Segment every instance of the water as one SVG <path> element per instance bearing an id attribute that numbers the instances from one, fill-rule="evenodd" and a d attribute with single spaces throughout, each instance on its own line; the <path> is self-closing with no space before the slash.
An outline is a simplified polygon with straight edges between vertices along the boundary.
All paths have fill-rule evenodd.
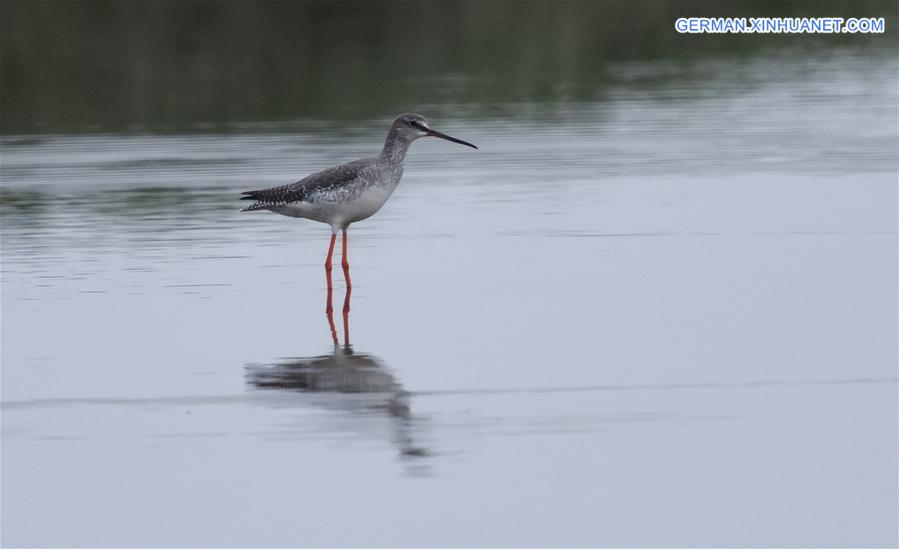
<path id="1" fill-rule="evenodd" d="M 2 297 L 3 544 L 89 546 L 333 546 L 477 545 L 482 546 L 875 546 L 896 544 L 896 298 L 897 66 L 894 57 L 837 49 L 813 56 L 757 55 L 744 62 L 705 60 L 696 68 L 701 78 L 668 80 L 647 88 L 643 75 L 665 72 L 665 63 L 624 62 L 608 68 L 614 79 L 601 100 L 508 103 L 496 115 L 432 116 L 433 127 L 478 144 L 479 152 L 435 140 L 414 143 L 401 187 L 380 214 L 351 228 L 352 292 L 348 314 L 339 268 L 330 319 L 322 263 L 329 233 L 324 226 L 263 213 L 237 214 L 239 191 L 292 181 L 313 170 L 378 150 L 389 120 L 383 117 L 336 124 L 312 116 L 283 124 L 236 125 L 227 133 L 110 133 L 6 136 L 2 142 Z"/>

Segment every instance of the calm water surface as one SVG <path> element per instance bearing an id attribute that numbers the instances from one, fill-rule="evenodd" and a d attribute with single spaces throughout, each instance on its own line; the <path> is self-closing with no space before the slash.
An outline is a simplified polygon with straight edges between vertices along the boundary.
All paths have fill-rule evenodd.
<path id="1" fill-rule="evenodd" d="M 263 213 L 237 215 L 239 191 L 290 182 L 311 171 L 378 150 L 389 120 L 374 119 L 336 129 L 325 119 L 240 128 L 218 135 L 7 136 L 2 142 L 2 303 L 3 545 L 164 546 L 372 545 L 867 546 L 896 544 L 896 295 L 897 71 L 896 60 L 833 52 L 801 61 L 778 57 L 701 66 L 709 77 L 643 90 L 639 62 L 614 67 L 618 82 L 601 102 L 505 105 L 502 117 L 431 117 L 434 127 L 480 145 L 479 152 L 435 140 L 413 144 L 402 185 L 382 212 L 351 230 L 353 290 L 347 315 L 340 270 L 328 319 L 322 265 L 329 233 L 325 226 Z"/>

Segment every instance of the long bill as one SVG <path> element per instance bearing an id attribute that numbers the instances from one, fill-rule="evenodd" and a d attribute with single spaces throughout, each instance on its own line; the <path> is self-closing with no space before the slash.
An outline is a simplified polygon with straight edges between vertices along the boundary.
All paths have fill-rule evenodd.
<path id="1" fill-rule="evenodd" d="M 447 135 L 432 129 L 428 128 L 426 131 L 427 135 L 440 138 L 456 143 L 470 147 L 478 150 L 478 147 L 470 143 Z"/>

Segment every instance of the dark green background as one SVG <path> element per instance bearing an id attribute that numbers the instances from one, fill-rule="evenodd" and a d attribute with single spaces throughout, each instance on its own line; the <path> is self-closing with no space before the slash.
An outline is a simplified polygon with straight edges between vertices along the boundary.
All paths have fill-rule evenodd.
<path id="1" fill-rule="evenodd" d="M 117 131 L 227 131 L 242 123 L 283 123 L 299 119 L 342 121 L 391 116 L 403 110 L 424 110 L 457 116 L 502 115 L 504 105 L 527 102 L 543 105 L 579 101 L 602 101 L 604 92 L 620 78 L 617 62 L 648 62 L 639 84 L 647 88 L 677 78 L 702 78 L 690 70 L 692 60 L 720 56 L 731 60 L 774 52 L 801 55 L 836 48 L 861 48 L 873 55 L 896 55 L 896 2 L 807 0 L 742 2 L 638 0 L 531 2 L 71 1 L 4 0 L 0 6 L 0 78 L 0 131 L 5 134 Z M 795 16 L 886 17 L 886 35 L 678 35 L 672 23 L 682 16 Z"/>

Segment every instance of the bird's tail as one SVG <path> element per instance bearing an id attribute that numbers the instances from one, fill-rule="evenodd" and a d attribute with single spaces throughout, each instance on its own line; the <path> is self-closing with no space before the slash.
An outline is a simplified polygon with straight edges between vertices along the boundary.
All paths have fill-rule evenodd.
<path id="1" fill-rule="evenodd" d="M 239 212 L 245 212 L 266 209 L 268 206 L 267 202 L 259 201 L 261 191 L 246 191 L 242 193 L 240 200 L 254 200 L 254 203 L 240 209 Z"/>

